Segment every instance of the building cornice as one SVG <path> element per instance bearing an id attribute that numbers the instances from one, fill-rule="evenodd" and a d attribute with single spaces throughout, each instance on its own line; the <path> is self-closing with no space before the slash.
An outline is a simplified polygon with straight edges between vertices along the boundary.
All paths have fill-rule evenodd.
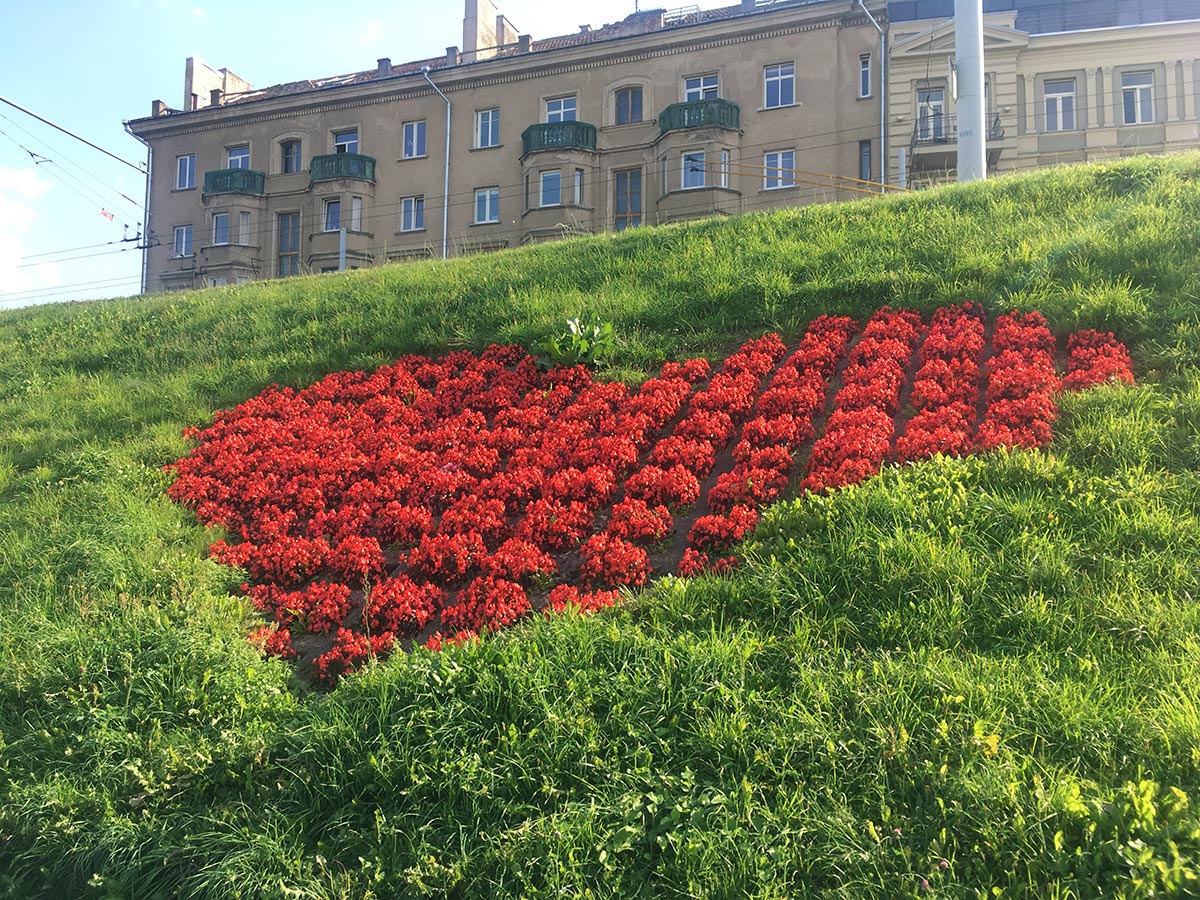
<path id="1" fill-rule="evenodd" d="M 854 10 L 787 23 L 779 21 L 799 10 L 810 12 L 811 8 L 799 7 L 715 21 L 669 34 L 673 40 L 665 46 L 663 32 L 618 37 L 595 43 L 476 62 L 434 72 L 446 94 L 604 68 L 616 62 L 635 62 L 831 28 L 868 26 L 867 18 Z M 153 139 L 245 126 L 319 112 L 323 113 L 435 96 L 419 73 L 250 101 L 169 116 L 137 119 L 128 123 L 134 133 Z M 736 33 L 729 34 L 730 23 L 741 26 Z"/>

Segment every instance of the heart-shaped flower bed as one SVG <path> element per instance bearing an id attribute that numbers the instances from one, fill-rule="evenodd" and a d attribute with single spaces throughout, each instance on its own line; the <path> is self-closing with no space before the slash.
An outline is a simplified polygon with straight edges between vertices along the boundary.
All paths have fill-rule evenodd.
<path id="1" fill-rule="evenodd" d="M 170 496 L 230 536 L 211 545 L 213 558 L 248 572 L 247 595 L 271 621 L 250 636 L 270 655 L 312 657 L 315 677 L 330 683 L 371 656 L 416 640 L 436 648 L 514 623 L 537 607 L 550 614 L 572 606 L 589 612 L 615 602 L 619 586 L 641 586 L 657 572 L 725 572 L 739 564 L 732 547 L 755 528 L 759 509 L 790 490 L 822 491 L 862 481 L 888 463 L 1009 446 L 1032 448 L 1048 445 L 1057 412 L 1055 393 L 1112 380 L 1133 381 L 1128 351 L 1110 334 L 1079 332 L 1067 340 L 1064 378 L 1058 376 L 1055 339 L 1039 313 L 1002 315 L 990 329 L 978 304 L 939 309 L 926 324 L 917 312 L 881 309 L 862 326 L 846 317 L 819 317 L 791 352 L 775 334 L 747 342 L 713 374 L 703 358 L 669 364 L 638 388 L 596 381 L 583 367 L 540 370 L 522 348 L 507 346 L 430 358 L 409 355 L 372 373 L 338 372 L 301 391 L 271 388 L 189 434 L 199 446 L 175 464 Z"/>

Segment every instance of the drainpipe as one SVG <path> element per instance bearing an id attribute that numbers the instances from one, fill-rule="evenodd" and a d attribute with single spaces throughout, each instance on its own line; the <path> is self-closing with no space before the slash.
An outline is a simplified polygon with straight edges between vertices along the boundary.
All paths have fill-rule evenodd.
<path id="1" fill-rule="evenodd" d="M 151 230 L 150 195 L 153 149 L 150 143 L 132 131 L 129 126 L 129 121 L 127 120 L 122 123 L 126 132 L 144 145 L 147 150 L 147 157 L 145 168 L 144 226 L 144 233 L 142 239 L 142 249 L 143 253 L 140 292 L 146 294 L 148 285 L 148 255 L 151 244 Z"/>
<path id="2" fill-rule="evenodd" d="M 443 227 L 442 258 L 447 259 L 448 237 L 448 217 L 450 158 L 451 116 L 451 102 L 430 78 L 428 66 L 422 66 L 421 73 L 429 84 L 446 103 L 446 128 L 445 151 L 443 212 Z"/>
<path id="3" fill-rule="evenodd" d="M 886 126 L 887 118 L 888 63 L 887 52 L 887 35 L 884 29 L 870 12 L 865 5 L 864 0 L 858 0 L 858 4 L 880 36 L 881 57 L 880 68 L 881 81 L 880 86 L 880 155 L 881 161 L 880 170 L 880 181 L 883 185 L 887 184 L 889 163 L 888 159 Z M 881 193 L 886 193 L 886 187 L 881 187 Z"/>

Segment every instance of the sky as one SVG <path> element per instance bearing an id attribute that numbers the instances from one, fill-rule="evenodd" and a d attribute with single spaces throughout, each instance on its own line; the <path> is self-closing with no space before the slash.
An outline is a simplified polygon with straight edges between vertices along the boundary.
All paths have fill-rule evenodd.
<path id="1" fill-rule="evenodd" d="M 462 45 L 462 0 L 433 5 L 413 0 L 365 0 L 349 5 L 309 0 L 234 2 L 230 0 L 45 0 L 38 4 L 9 4 L 0 33 L 0 96 L 84 138 L 132 165 L 114 159 L 0 102 L 0 310 L 39 303 L 137 294 L 140 284 L 141 258 L 136 239 L 143 216 L 145 146 L 125 132 L 122 122 L 147 116 L 155 98 L 180 108 L 186 57 L 197 56 L 215 68 L 228 68 L 257 87 L 371 69 L 385 55 L 395 63 L 440 55 L 448 45 Z M 519 31 L 540 39 L 617 21 L 634 11 L 636 0 L 592 0 L 585 4 L 531 0 L 498 0 L 498 6 Z"/>

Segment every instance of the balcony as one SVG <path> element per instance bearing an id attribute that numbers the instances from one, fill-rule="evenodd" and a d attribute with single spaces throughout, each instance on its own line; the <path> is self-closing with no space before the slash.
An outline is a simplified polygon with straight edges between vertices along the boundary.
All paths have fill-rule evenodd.
<path id="1" fill-rule="evenodd" d="M 665 134 L 671 131 L 704 127 L 716 127 L 737 130 L 740 124 L 740 110 L 737 104 L 721 99 L 709 99 L 705 100 L 671 104 L 659 116 L 660 131 Z"/>
<path id="2" fill-rule="evenodd" d="M 376 161 L 373 157 L 350 153 L 338 153 L 329 155 L 313 156 L 310 166 L 310 175 L 312 182 L 339 179 L 351 179 L 375 183 L 375 171 Z"/>
<path id="3" fill-rule="evenodd" d="M 530 125 L 522 134 L 523 155 L 535 152 L 551 150 L 574 149 L 591 152 L 596 148 L 596 127 L 589 123 L 574 121 Z"/>
<path id="4" fill-rule="evenodd" d="M 925 114 L 914 127 L 911 143 L 914 148 L 931 145 L 950 144 L 956 143 L 958 138 L 957 119 L 956 115 L 935 115 Z M 1005 132 L 1000 122 L 1000 114 L 994 114 L 988 124 L 986 140 L 991 141 L 1002 140 L 1005 136 Z"/>
<path id="5" fill-rule="evenodd" d="M 263 172 L 241 168 L 209 171 L 205 173 L 203 194 L 219 194 L 236 193 L 256 195 L 263 195 L 265 190 L 265 176 Z"/>

